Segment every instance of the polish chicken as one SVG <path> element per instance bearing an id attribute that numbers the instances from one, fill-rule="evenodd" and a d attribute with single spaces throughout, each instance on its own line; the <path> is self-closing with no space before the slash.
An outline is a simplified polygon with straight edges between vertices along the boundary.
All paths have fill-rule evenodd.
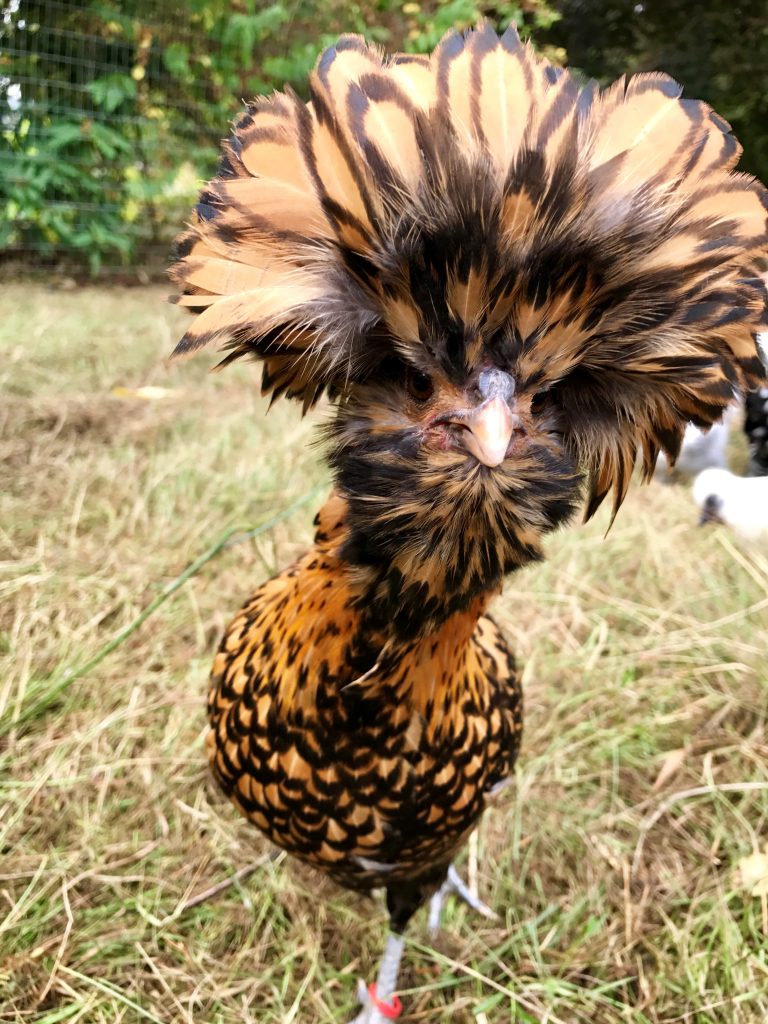
<path id="1" fill-rule="evenodd" d="M 766 326 L 766 285 L 755 267 L 768 246 L 768 197 L 759 182 L 734 170 L 741 150 L 724 120 L 661 73 L 638 75 L 602 91 L 538 57 L 510 28 L 502 37 L 485 25 L 446 36 L 430 56 L 385 55 L 358 36 L 345 36 L 318 58 L 306 104 L 288 90 L 250 103 L 226 141 L 218 174 L 201 193 L 194 222 L 180 239 L 173 272 L 181 303 L 197 315 L 175 351 L 187 355 L 212 344 L 225 349 L 224 365 L 243 356 L 261 359 L 263 392 L 311 407 L 325 393 L 334 411 L 323 431 L 335 489 L 317 517 L 314 547 L 297 562 L 258 588 L 229 626 L 214 662 L 209 701 L 209 754 L 216 778 L 240 811 L 276 844 L 356 891 L 384 887 L 392 926 L 378 978 L 364 993 L 359 1022 L 383 1022 L 398 1014 L 397 978 L 406 924 L 420 905 L 461 884 L 451 864 L 490 798 L 512 775 L 521 733 L 521 693 L 512 653 L 488 611 L 507 573 L 542 557 L 542 537 L 570 519 L 584 500 L 588 518 L 611 492 L 614 515 L 626 494 L 638 452 L 648 478 L 661 451 L 673 463 L 688 423 L 706 427 L 719 419 L 736 392 L 758 387 L 763 374 L 755 338 Z"/>

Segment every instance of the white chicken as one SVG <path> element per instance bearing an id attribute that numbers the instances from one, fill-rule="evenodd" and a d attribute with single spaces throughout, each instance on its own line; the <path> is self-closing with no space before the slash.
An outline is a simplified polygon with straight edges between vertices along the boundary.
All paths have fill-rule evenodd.
<path id="1" fill-rule="evenodd" d="M 709 467 L 698 475 L 693 485 L 693 497 L 700 510 L 700 523 L 719 522 L 726 524 L 745 540 L 754 541 L 763 538 L 768 539 L 768 477 L 740 477 L 725 469 Z"/>

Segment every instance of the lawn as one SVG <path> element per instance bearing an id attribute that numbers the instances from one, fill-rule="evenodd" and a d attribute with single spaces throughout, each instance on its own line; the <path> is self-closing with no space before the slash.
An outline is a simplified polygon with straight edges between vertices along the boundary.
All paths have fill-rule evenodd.
<path id="1" fill-rule="evenodd" d="M 355 978 L 374 973 L 386 921 L 380 902 L 348 895 L 271 849 L 215 790 L 203 759 L 205 678 L 217 638 L 250 589 L 305 549 L 326 476 L 311 440 L 313 420 L 278 402 L 268 417 L 252 365 L 209 376 L 210 358 L 167 364 L 182 319 L 157 289 L 109 290 L 5 286 L 0 323 L 0 658 L 0 1022 L 340 1024 L 355 1015 Z M 722 529 L 699 529 L 687 487 L 635 487 L 607 538 L 608 513 L 550 538 L 547 563 L 513 576 L 495 611 L 525 666 L 526 735 L 516 784 L 486 816 L 461 868 L 502 916 L 492 923 L 452 903 L 441 935 L 431 941 L 422 913 L 409 931 L 402 993 L 405 1024 L 578 1024 L 763 1024 L 768 1018 L 768 905 L 739 872 L 740 862 L 768 844 L 768 549 L 749 549 Z"/>

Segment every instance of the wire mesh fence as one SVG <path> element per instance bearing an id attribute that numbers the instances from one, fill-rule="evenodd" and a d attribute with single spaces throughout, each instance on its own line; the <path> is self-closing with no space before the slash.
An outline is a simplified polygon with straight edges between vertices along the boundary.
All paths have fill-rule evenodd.
<path id="1" fill-rule="evenodd" d="M 172 239 L 187 218 L 200 184 L 215 171 L 219 141 L 244 100 L 288 83 L 301 90 L 319 49 L 345 31 L 364 31 L 373 39 L 403 38 L 402 0 L 376 0 L 376 11 L 362 12 L 357 0 L 338 0 L 333 6 L 314 0 L 187 0 L 186 4 L 137 0 L 0 0 L 0 269 L 25 273 L 32 269 L 151 274 L 160 271 L 168 259 Z M 475 0 L 457 0 L 473 15 Z M 372 12 L 382 24 L 369 29 Z"/>
<path id="2" fill-rule="evenodd" d="M 31 269 L 143 274 L 159 271 L 167 261 L 173 236 L 185 222 L 200 184 L 215 171 L 219 141 L 244 100 L 287 84 L 302 94 L 318 52 L 344 32 L 359 32 L 391 49 L 430 50 L 449 27 L 467 27 L 487 13 L 501 29 L 513 20 L 525 32 L 552 20 L 548 0 L 333 0 L 188 0 L 183 4 L 170 0 L 0 0 L 0 272 L 26 273 Z"/>
<path id="3" fill-rule="evenodd" d="M 120 273 L 154 273 L 166 264 L 173 236 L 185 222 L 200 184 L 216 169 L 218 142 L 246 98 L 289 84 L 301 93 L 318 52 L 344 32 L 359 32 L 389 48 L 429 52 L 448 28 L 469 26 L 485 15 L 501 30 L 512 21 L 555 61 L 567 59 L 584 73 L 608 82 L 624 71 L 665 68 L 685 85 L 687 95 L 706 99 L 732 124 L 745 149 L 743 168 L 768 178 L 768 105 L 765 0 L 743 0 L 736 16 L 725 0 L 697 6 L 697 32 L 689 33 L 690 0 L 617 5 L 607 0 L 323 0 L 78 0 L 0 0 L 0 271 L 62 270 Z M 744 31 L 731 31 L 734 16 Z"/>
<path id="4" fill-rule="evenodd" d="M 213 74 L 215 43 L 208 39 L 201 53 L 209 55 L 208 68 L 192 68 L 188 54 L 199 44 L 202 29 L 181 6 L 154 4 L 149 20 L 125 4 L 76 4 L 60 0 L 10 0 L 2 10 L 0 29 L 0 242 L 4 266 L 124 271 L 130 267 L 152 272 L 164 266 L 173 234 L 183 222 L 200 181 L 215 169 L 217 144 L 239 104 L 237 92 L 229 92 L 222 76 Z"/>

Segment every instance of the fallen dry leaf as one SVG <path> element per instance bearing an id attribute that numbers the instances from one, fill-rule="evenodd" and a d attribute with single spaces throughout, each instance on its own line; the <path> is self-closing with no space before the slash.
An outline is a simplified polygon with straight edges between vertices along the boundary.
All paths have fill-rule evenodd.
<path id="1" fill-rule="evenodd" d="M 652 788 L 656 792 L 665 786 L 677 773 L 680 769 L 690 751 L 690 747 L 684 747 L 668 752 L 662 764 Z"/>
<path id="2" fill-rule="evenodd" d="M 179 394 L 178 390 L 149 385 L 137 388 L 128 388 L 120 386 L 115 387 L 112 392 L 115 396 L 123 398 L 138 398 L 149 401 L 155 401 L 173 397 Z"/>
<path id="3" fill-rule="evenodd" d="M 750 890 L 752 896 L 756 897 L 768 895 L 768 845 L 766 845 L 764 853 L 754 853 L 740 860 L 738 866 L 741 884 Z"/>

